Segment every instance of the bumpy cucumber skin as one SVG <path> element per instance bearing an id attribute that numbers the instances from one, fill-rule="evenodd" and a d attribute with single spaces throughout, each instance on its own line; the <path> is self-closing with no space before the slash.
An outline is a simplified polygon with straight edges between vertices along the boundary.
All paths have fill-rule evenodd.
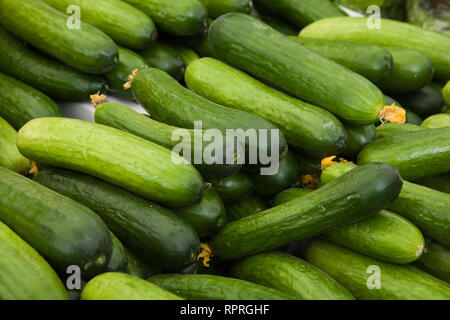
<path id="1" fill-rule="evenodd" d="M 30 246 L 9 228 L 4 224 L 0 222 L 0 254 L 2 262 L 0 266 L 0 300 L 67 300 L 68 296 L 64 286 L 56 273 L 46 261 Z"/>
<path id="2" fill-rule="evenodd" d="M 203 179 L 196 169 L 188 163 L 185 159 L 173 154 L 168 150 L 156 144 L 122 131 L 105 126 L 67 118 L 42 118 L 31 121 L 19 131 L 17 142 L 19 151 L 30 158 L 47 165 L 64 168 L 86 173 L 116 185 L 154 201 L 176 207 L 188 205 L 199 202 L 203 194 Z M 169 178 L 173 175 L 178 177 L 174 180 Z M 180 164 L 173 163 L 173 159 L 177 160 Z"/>
<path id="3" fill-rule="evenodd" d="M 429 128 L 441 128 L 450 126 L 450 114 L 446 113 L 440 113 L 442 114 L 437 114 L 429 117 L 424 120 L 421 125 L 422 127 Z"/>
<path id="4" fill-rule="evenodd" d="M 346 133 L 341 122 L 330 113 L 320 108 L 291 97 L 260 82 L 248 75 L 218 60 L 211 58 L 203 58 L 191 64 L 186 70 L 185 79 L 187 85 L 198 94 L 221 105 L 255 114 L 270 121 L 280 128 L 290 145 L 303 151 L 313 156 L 322 157 L 335 154 L 344 147 L 347 141 Z"/>
<path id="5" fill-rule="evenodd" d="M 148 65 L 152 67 L 160 69 L 168 73 L 178 81 L 182 80 L 184 76 L 186 66 L 183 59 L 177 50 L 171 46 L 167 44 L 163 43 L 155 43 L 153 46 L 146 50 L 141 52 L 142 57 L 143 57 Z"/>
<path id="6" fill-rule="evenodd" d="M 422 87 L 419 91 L 400 96 L 399 95 L 398 100 L 405 106 L 421 117 L 424 118 L 443 111 L 445 103 L 442 97 L 441 91 L 438 87 L 433 84 Z"/>
<path id="7" fill-rule="evenodd" d="M 373 142 L 364 147 L 362 151 L 358 154 L 358 164 L 362 164 L 372 162 L 385 162 L 395 166 L 399 169 L 400 175 L 407 180 L 415 180 L 427 176 L 436 175 L 450 171 L 450 126 L 445 128 L 431 129 L 411 132 L 387 137 Z"/>
<path id="8" fill-rule="evenodd" d="M 107 266 L 106 267 L 106 271 L 109 272 L 124 272 L 127 270 L 128 262 L 128 258 L 127 253 L 125 248 L 118 238 L 112 233 L 111 233 L 113 248 L 111 258 Z"/>
<path id="9" fill-rule="evenodd" d="M 272 249 L 287 244 L 296 240 L 300 240 L 335 229 L 371 216 L 387 207 L 398 195 L 402 187 L 402 183 L 397 170 L 392 165 L 378 163 L 363 166 L 354 171 L 348 173 L 332 183 L 322 187 L 306 196 L 289 202 L 254 215 L 231 223 L 224 227 L 211 241 L 211 247 L 216 256 L 229 260 Z"/>
<path id="10" fill-rule="evenodd" d="M 94 1 L 86 0 L 44 0 L 47 4 L 64 13 L 70 5 L 75 5 L 80 7 L 83 21 L 101 30 L 109 36 L 118 44 L 131 49 L 137 50 L 145 48 L 151 45 L 157 39 L 157 32 L 153 21 L 144 13 L 130 5 L 122 1 L 116 0 L 98 0 Z"/>
<path id="11" fill-rule="evenodd" d="M 224 14 L 231 12 L 239 12 L 249 14 L 252 8 L 252 0 L 200 0 L 205 6 L 207 10 L 210 17 L 215 19 Z"/>
<path id="12" fill-rule="evenodd" d="M 426 243 L 426 250 L 422 256 L 415 264 L 416 266 L 425 271 L 432 274 L 438 278 L 447 282 L 450 283 L 450 250 L 446 247 L 441 244 L 430 239 L 428 239 Z"/>
<path id="13" fill-rule="evenodd" d="M 348 142 L 346 146 L 343 151 L 344 156 L 352 158 L 356 156 L 362 149 L 366 145 L 372 142 L 377 139 L 377 131 L 375 125 L 367 125 L 369 126 L 356 127 L 350 126 L 346 126 L 347 133 L 348 137 Z"/>
<path id="14" fill-rule="evenodd" d="M 290 201 L 305 195 L 309 193 L 313 192 L 313 190 L 304 188 L 291 188 L 283 191 L 277 194 L 273 200 L 272 206 L 274 207 Z"/>
<path id="15" fill-rule="evenodd" d="M 39 91 L 20 81 L 0 73 L 0 116 L 2 117 L 17 130 L 19 129 L 29 121 L 35 118 L 46 117 L 56 117 L 63 116 L 57 104 L 44 94 Z"/>
<path id="16" fill-rule="evenodd" d="M 392 123 L 386 123 L 382 125 L 381 125 L 376 128 L 377 134 L 380 139 L 395 135 L 401 134 L 404 133 L 417 131 L 426 130 L 427 129 L 419 125 L 412 124 L 406 123 L 402 124 Z"/>
<path id="17" fill-rule="evenodd" d="M 219 276 L 209 275 L 204 274 L 198 275 L 184 275 L 171 274 L 167 275 L 158 275 L 147 279 L 162 288 L 177 294 L 186 299 L 193 300 L 295 300 L 294 296 L 263 286 L 243 280 Z"/>
<path id="18" fill-rule="evenodd" d="M 416 183 L 427 187 L 436 190 L 450 194 L 450 172 L 445 174 L 436 176 L 426 177 L 423 178 L 417 181 L 416 182 Z"/>
<path id="19" fill-rule="evenodd" d="M 107 72 L 114 68 L 118 61 L 118 50 L 114 42 L 105 34 L 96 28 L 88 24 L 81 22 L 80 29 L 70 29 L 67 25 L 69 17 L 65 14 L 60 12 L 39 0 L 30 0 L 23 2 L 18 2 L 15 0 L 3 0 L 0 5 L 0 18 L 4 27 L 19 37 L 70 66 L 85 73 L 98 74 Z"/>
<path id="20" fill-rule="evenodd" d="M 206 9 L 200 0 L 179 0 L 175 1 L 159 0 L 125 0 L 125 1 L 141 10 L 149 16 L 153 20 L 156 25 L 158 30 L 167 33 L 179 36 L 188 36 L 200 34 L 207 30 L 208 24 L 208 17 Z"/>
<path id="21" fill-rule="evenodd" d="M 149 282 L 127 274 L 122 273 L 109 272 L 100 275 L 88 282 L 82 292 L 81 299 L 84 300 L 183 300 L 180 297 Z"/>
<path id="22" fill-rule="evenodd" d="M 39 252 L 55 269 L 58 273 L 65 274 L 67 266 L 76 265 L 80 267 L 83 278 L 88 278 L 104 271 L 112 253 L 112 239 L 106 226 L 96 214 L 89 209 L 76 202 L 42 186 L 37 183 L 4 168 L 0 167 L 0 207 L 0 220 L 9 226 L 22 238 Z"/>
<path id="23" fill-rule="evenodd" d="M 36 179 L 41 184 L 75 200 L 90 208 L 100 216 L 114 234 L 126 245 L 148 263 L 153 266 L 157 266 L 169 271 L 174 271 L 192 264 L 200 250 L 200 242 L 195 232 L 190 225 L 186 223 L 172 212 L 166 209 L 121 189 L 89 176 L 60 169 L 47 169 L 40 172 Z"/>
<path id="24" fill-rule="evenodd" d="M 24 44 L 0 26 L 0 71 L 6 74 L 30 85 L 55 99 L 62 101 L 88 100 L 89 95 L 103 90 L 105 82 L 102 78 L 85 74 L 70 68 L 63 64 L 39 54 Z"/>
<path id="25" fill-rule="evenodd" d="M 209 41 L 216 54 L 223 60 L 269 83 L 290 93 L 299 98 L 322 107 L 326 109 L 348 123 L 355 125 L 366 125 L 373 124 L 378 121 L 378 115 L 385 103 L 384 97 L 380 90 L 368 80 L 340 65 L 311 51 L 300 44 L 286 37 L 262 22 L 247 15 L 236 13 L 229 13 L 219 18 L 210 26 Z M 270 46 L 271 50 L 267 50 Z"/>
<path id="26" fill-rule="evenodd" d="M 28 173 L 30 166 L 30 161 L 21 155 L 17 148 L 16 143 L 17 132 L 7 121 L 0 117 L 0 166 L 1 166 L 18 173 L 24 174 Z"/>
<path id="27" fill-rule="evenodd" d="M 229 214 L 232 220 L 240 219 L 257 213 L 265 210 L 269 208 L 265 200 L 258 196 L 251 196 L 251 197 L 242 201 L 237 203 L 231 204 L 227 207 L 228 214 Z"/>
<path id="28" fill-rule="evenodd" d="M 233 175 L 223 179 L 219 180 L 214 180 L 211 182 L 214 189 L 219 195 L 226 204 L 230 204 L 239 202 L 244 200 L 254 194 L 254 186 L 252 181 L 248 174 L 244 172 L 240 171 Z"/>
<path id="29" fill-rule="evenodd" d="M 234 277 L 263 285 L 297 297 L 303 300 L 354 300 L 354 297 L 341 285 L 325 273 L 305 261 L 284 253 L 270 252 L 256 255 L 246 258 L 235 263 L 231 268 L 230 275 Z"/>
<path id="30" fill-rule="evenodd" d="M 363 300 L 446 300 L 450 299 L 450 286 L 444 282 L 412 266 L 408 265 L 401 266 L 382 262 L 359 254 L 326 241 L 320 240 L 315 240 L 308 248 L 306 252 L 306 259 L 315 266 L 328 274 L 339 282 L 357 298 Z M 369 289 L 368 284 L 374 274 L 373 269 L 368 269 L 372 266 L 378 267 L 380 271 L 381 281 L 381 287 L 378 289 Z"/>

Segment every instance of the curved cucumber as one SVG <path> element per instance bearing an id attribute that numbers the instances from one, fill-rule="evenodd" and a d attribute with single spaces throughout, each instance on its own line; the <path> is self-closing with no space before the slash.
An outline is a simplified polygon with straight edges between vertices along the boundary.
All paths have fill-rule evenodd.
<path id="1" fill-rule="evenodd" d="M 418 125 L 406 123 L 402 124 L 392 123 L 385 123 L 385 124 L 378 126 L 376 129 L 377 134 L 380 139 L 404 133 L 418 131 L 425 130 L 427 129 Z"/>
<path id="2" fill-rule="evenodd" d="M 436 176 L 426 177 L 423 178 L 415 182 L 417 183 L 432 189 L 436 190 L 450 194 L 450 173 L 446 173 L 446 174 Z"/>
<path id="3" fill-rule="evenodd" d="M 108 272 L 112 272 L 116 271 L 120 272 L 124 272 L 127 270 L 128 264 L 128 258 L 127 253 L 125 248 L 118 238 L 112 233 L 111 233 L 113 248 L 111 258 L 109 262 L 106 267 L 106 271 Z"/>
<path id="4" fill-rule="evenodd" d="M 422 122 L 421 126 L 427 128 L 441 128 L 450 126 L 450 114 L 446 113 L 442 113 L 440 114 L 436 114 L 431 116 L 427 118 Z"/>
<path id="5" fill-rule="evenodd" d="M 215 20 L 210 29 L 209 36 L 209 41 L 216 54 L 223 60 L 257 77 L 302 99 L 326 109 L 350 124 L 357 125 L 365 125 L 372 124 L 378 121 L 378 115 L 385 104 L 385 99 L 380 90 L 368 80 L 336 63 L 313 52 L 296 42 L 286 37 L 262 22 L 247 15 L 235 13 L 230 13 Z"/>
<path id="6" fill-rule="evenodd" d="M 411 93 L 398 97 L 398 100 L 409 109 L 421 117 L 424 118 L 443 111 L 445 103 L 441 93 L 441 89 L 434 85 L 435 84 L 431 84 L 423 87 L 415 92 Z"/>
<path id="7" fill-rule="evenodd" d="M 302 299 L 309 300 L 354 300 L 354 297 L 341 285 L 325 273 L 305 261 L 290 255 L 283 253 L 270 252 L 272 253 L 263 253 L 246 258 L 234 264 L 231 269 L 230 274 L 233 277 L 245 280 L 269 287 Z"/>
<path id="8" fill-rule="evenodd" d="M 183 206 L 199 202 L 203 193 L 203 181 L 199 173 L 184 159 L 172 153 L 168 150 L 158 145 L 128 133 L 105 126 L 72 119 L 60 118 L 43 118 L 31 121 L 18 132 L 17 144 L 20 152 L 26 156 L 44 164 L 79 171 L 94 176 L 152 200 L 171 206 Z"/>
<path id="9" fill-rule="evenodd" d="M 265 210 L 268 209 L 268 206 L 264 200 L 264 199 L 258 196 L 253 196 L 249 198 L 237 203 L 232 204 L 227 207 L 227 211 L 234 220 L 244 218 Z"/>
<path id="10" fill-rule="evenodd" d="M 30 246 L 9 228 L 4 224 L 0 222 L 0 289 L 0 300 L 67 300 L 68 296 L 63 284 L 56 273 L 46 261 Z"/>
<path id="11" fill-rule="evenodd" d="M 254 186 L 252 181 L 248 174 L 244 172 L 240 171 L 224 179 L 218 180 L 214 180 L 211 182 L 214 189 L 219 195 L 226 204 L 231 204 L 239 202 L 244 200 L 249 197 L 253 195 L 254 191 Z"/>
<path id="12" fill-rule="evenodd" d="M 421 258 L 417 261 L 415 263 L 416 266 L 425 271 L 432 274 L 438 278 L 450 283 L 450 250 L 446 247 L 439 243 L 431 240 L 428 240 L 426 244 L 426 249 L 423 254 Z"/>
<path id="13" fill-rule="evenodd" d="M 205 6 L 207 10 L 210 17 L 215 19 L 224 14 L 231 12 L 239 12 L 249 14 L 252 8 L 252 0 L 200 0 Z"/>
<path id="14" fill-rule="evenodd" d="M 272 202 L 273 207 L 280 205 L 284 203 L 288 202 L 305 195 L 306 194 L 313 192 L 313 190 L 304 188 L 291 188 L 283 191 L 277 194 L 273 200 L 273 204 Z"/>
<path id="15" fill-rule="evenodd" d="M 255 114 L 269 120 L 280 128 L 290 145 L 314 156 L 321 157 L 336 153 L 345 146 L 347 139 L 343 125 L 330 113 L 322 109 L 291 97 L 264 84 L 244 73 L 218 60 L 211 58 L 203 58 L 194 62 L 187 68 L 185 78 L 186 84 L 198 94 L 210 100 L 228 107 Z"/>
<path id="16" fill-rule="evenodd" d="M 182 300 L 180 297 L 157 286 L 149 282 L 124 273 L 118 273 L 110 272 L 99 275 L 88 282 L 82 292 L 81 299 L 84 300 Z"/>
<path id="17" fill-rule="evenodd" d="M 167 44 L 163 43 L 155 43 L 153 46 L 146 50 L 141 52 L 141 54 L 147 64 L 152 67 L 157 68 L 166 72 L 176 79 L 177 81 L 181 81 L 183 79 L 186 65 L 185 65 L 184 61 L 178 51 L 173 47 Z"/>
<path id="18" fill-rule="evenodd" d="M 376 140 L 377 138 L 377 128 L 373 125 L 366 126 L 359 127 L 347 126 L 345 127 L 347 131 L 348 138 L 348 142 L 346 146 L 343 151 L 343 155 L 347 157 L 354 158 L 362 149 L 366 145 Z"/>
<path id="19" fill-rule="evenodd" d="M 154 283 L 162 288 L 175 293 L 189 300 L 291 300 L 296 298 L 292 296 L 270 288 L 246 281 L 232 278 L 204 274 L 198 275 L 180 275 L 174 274 L 172 275 L 159 275 L 149 278 L 150 282 Z"/>
<path id="20" fill-rule="evenodd" d="M 190 225 L 186 223 L 172 212 L 166 209 L 119 188 L 89 176 L 60 169 L 47 169 L 42 171 L 37 175 L 36 180 L 43 185 L 75 200 L 90 208 L 100 216 L 114 234 L 127 246 L 136 253 L 150 265 L 160 267 L 165 270 L 173 271 L 188 266 L 194 262 L 200 249 L 199 239 Z"/>
<path id="21" fill-rule="evenodd" d="M 76 25 L 76 16 L 70 17 L 62 13 L 51 7 L 44 2 L 39 0 L 29 0 L 25 2 L 18 2 L 14 0 L 3 0 L 0 4 L 0 18 L 4 27 L 22 39 L 30 43 L 34 46 L 72 67 L 85 73 L 98 74 L 104 73 L 109 71 L 117 64 L 118 58 L 118 50 L 114 42 L 105 34 L 91 25 L 78 21 L 80 26 Z"/>
<path id="22" fill-rule="evenodd" d="M 0 117 L 0 166 L 1 166 L 13 171 L 24 174 L 28 173 L 30 166 L 30 161 L 21 155 L 17 148 L 16 144 L 17 132 L 10 124 Z"/>
<path id="23" fill-rule="evenodd" d="M 381 262 L 356 253 L 328 242 L 321 240 L 315 240 L 308 248 L 306 254 L 307 261 L 328 274 L 339 282 L 357 298 L 364 300 L 450 300 L 450 286 L 444 282 L 412 266 L 408 265 L 403 266 Z M 380 282 L 376 281 L 376 276 L 381 277 L 381 287 L 376 287 Z M 370 289 L 372 285 L 374 289 Z"/>

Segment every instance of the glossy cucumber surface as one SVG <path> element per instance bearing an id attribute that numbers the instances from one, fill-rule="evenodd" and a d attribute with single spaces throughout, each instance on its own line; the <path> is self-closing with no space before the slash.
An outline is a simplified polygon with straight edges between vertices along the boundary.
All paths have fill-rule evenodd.
<path id="1" fill-rule="evenodd" d="M 24 174 L 27 174 L 31 165 L 30 161 L 21 155 L 17 148 L 16 144 L 17 132 L 7 121 L 0 117 L 0 166 L 1 166 L 13 171 Z"/>
<path id="2" fill-rule="evenodd" d="M 141 54 L 147 64 L 152 67 L 160 69 L 166 72 L 176 79 L 177 81 L 181 81 L 183 79 L 186 66 L 179 52 L 173 47 L 165 43 L 156 43 L 148 49 L 141 52 Z"/>

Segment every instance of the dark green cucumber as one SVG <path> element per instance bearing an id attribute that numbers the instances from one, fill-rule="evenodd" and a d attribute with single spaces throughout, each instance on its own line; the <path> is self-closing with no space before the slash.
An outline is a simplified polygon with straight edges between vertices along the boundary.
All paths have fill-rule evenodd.
<path id="1" fill-rule="evenodd" d="M 305 155 L 290 151 L 294 154 L 294 155 L 297 160 L 299 169 L 302 174 L 310 174 L 316 176 L 320 176 L 320 175 L 322 171 L 321 162 L 322 158 L 318 158 L 306 156 Z"/>
<path id="2" fill-rule="evenodd" d="M 288 38 L 257 19 L 247 15 L 235 13 L 230 13 L 215 20 L 210 29 L 209 36 L 209 41 L 216 54 L 223 60 L 299 98 L 322 107 L 333 113 L 350 124 L 357 125 L 364 125 L 373 124 L 378 121 L 378 116 L 385 104 L 384 96 L 379 89 L 368 80 L 338 64 L 311 51 L 302 45 Z"/>
<path id="3" fill-rule="evenodd" d="M 322 240 L 315 240 L 308 248 L 306 254 L 307 261 L 328 274 L 340 283 L 358 299 L 365 300 L 446 300 L 450 299 L 450 286 L 444 282 L 410 265 L 406 265 L 402 266 L 383 262 L 361 255 L 339 246 Z M 378 280 L 379 287 L 377 287 L 377 274 Z"/>
<path id="4" fill-rule="evenodd" d="M 196 231 L 200 237 L 207 237 L 215 235 L 225 224 L 227 221 L 227 212 L 222 200 L 216 192 L 210 189 L 205 191 L 202 201 L 198 204 L 174 210 L 181 218 L 189 223 Z"/>
<path id="5" fill-rule="evenodd" d="M 172 212 L 166 209 L 119 188 L 89 176 L 82 174 L 60 169 L 47 169 L 40 172 L 36 178 L 39 183 L 79 202 L 90 208 L 100 216 L 114 234 L 128 247 L 150 265 L 160 267 L 165 270 L 173 271 L 188 266 L 194 262 L 200 250 L 200 242 L 192 227 Z"/>
<path id="6" fill-rule="evenodd" d="M 235 203 L 231 204 L 226 208 L 230 216 L 233 220 L 240 219 L 257 213 L 265 210 L 269 208 L 265 200 L 258 196 L 252 196 L 240 202 Z"/>
<path id="7" fill-rule="evenodd" d="M 150 277 L 151 276 L 161 273 L 161 269 L 153 266 L 150 266 L 147 264 L 141 259 L 133 253 L 127 248 L 126 251 L 128 262 L 126 273 L 131 275 L 142 279 L 146 279 Z"/>
<path id="8" fill-rule="evenodd" d="M 283 191 L 277 194 L 273 200 L 272 206 L 274 207 L 293 200 L 302 196 L 309 193 L 313 192 L 313 190 L 304 188 L 291 188 Z"/>
<path id="9" fill-rule="evenodd" d="M 369 126 L 356 127 L 350 126 L 346 126 L 347 133 L 348 137 L 348 141 L 346 146 L 343 151 L 343 155 L 347 157 L 352 158 L 356 157 L 359 152 L 361 151 L 364 146 L 376 140 L 377 138 L 377 128 L 373 125 L 367 125 Z"/>
<path id="10" fill-rule="evenodd" d="M 175 44 L 171 44 L 173 48 L 175 48 L 176 49 L 183 60 L 185 65 L 187 66 L 189 65 L 200 58 L 196 52 L 192 49 L 186 46 Z"/>
<path id="11" fill-rule="evenodd" d="M 279 247 L 294 241 L 303 239 L 337 229 L 343 226 L 371 216 L 388 207 L 399 193 L 403 184 L 396 169 L 388 164 L 376 164 L 372 163 L 358 168 L 341 177 L 333 182 L 305 196 L 246 218 L 235 221 L 224 227 L 211 241 L 211 247 L 216 256 L 225 259 L 233 259 Z"/>
<path id="12" fill-rule="evenodd" d="M 184 76 L 186 66 L 181 56 L 177 50 L 173 47 L 167 44 L 163 43 L 155 43 L 153 46 L 146 50 L 141 52 L 141 54 L 147 64 L 152 67 L 160 69 L 168 73 L 178 81 L 182 80 Z"/>
<path id="13" fill-rule="evenodd" d="M 299 298 L 307 300 L 354 300 L 354 297 L 341 285 L 329 276 L 309 263 L 296 257 L 284 253 L 272 252 L 255 255 L 234 263 L 229 274 L 233 277 L 245 280 L 269 287 Z"/>
<path id="14" fill-rule="evenodd" d="M 447 105 L 448 106 L 450 107 L 450 82 L 449 80 L 442 90 L 442 94 L 443 98 Z"/>
<path id="15" fill-rule="evenodd" d="M 179 143 L 184 141 L 180 141 L 182 137 L 172 140 L 172 134 L 181 128 L 170 126 L 156 121 L 147 116 L 141 114 L 126 106 L 116 103 L 106 103 L 97 108 L 94 115 L 95 122 L 119 129 L 133 134 L 160 145 L 168 149 L 173 150 Z M 199 147 L 195 143 L 196 134 L 194 130 L 188 130 L 188 137 L 191 142 L 185 142 L 190 146 L 193 151 L 190 156 L 186 153 L 185 158 L 195 166 L 205 179 L 221 179 L 236 173 L 242 166 L 235 161 L 232 163 L 227 162 L 226 153 L 224 153 L 223 164 L 208 164 L 204 163 L 200 164 L 195 164 L 195 151 L 199 151 L 203 155 L 208 145 L 206 142 Z M 225 147 L 232 146 L 228 142 Z"/>
<path id="16" fill-rule="evenodd" d="M 0 300 L 67 300 L 68 296 L 63 284 L 56 273 L 46 261 L 40 256 L 38 252 L 29 245 L 23 240 L 7 226 L 0 222 L 0 254 L 1 258 L 0 271 Z"/>
<path id="17" fill-rule="evenodd" d="M 358 154 L 358 164 L 362 164 L 372 162 L 385 162 L 395 166 L 399 169 L 400 175 L 407 180 L 415 180 L 427 176 L 436 175 L 450 171 L 450 126 L 445 128 L 431 129 L 409 132 L 380 139 L 373 142 L 364 147 L 362 151 Z"/>
<path id="18" fill-rule="evenodd" d="M 31 121 L 19 131 L 17 142 L 19 151 L 25 156 L 44 164 L 79 171 L 97 177 L 154 201 L 171 206 L 184 206 L 199 202 L 203 194 L 203 179 L 196 169 L 183 158 L 156 144 L 122 131 L 102 125 L 66 118 L 42 118 Z"/>
<path id="19" fill-rule="evenodd" d="M 10 170 L 23 174 L 27 174 L 30 168 L 30 161 L 21 155 L 17 148 L 16 144 L 17 132 L 7 121 L 0 117 L 0 166 L 4 167 Z"/>
<path id="20" fill-rule="evenodd" d="M 402 108 L 406 111 L 406 123 L 414 124 L 419 125 L 421 124 L 423 120 L 417 114 L 410 110 L 411 109 L 406 108 L 397 101 L 390 97 L 386 95 L 385 94 L 386 104 L 386 105 L 390 105 L 389 106 L 393 104 Z"/>
<path id="21" fill-rule="evenodd" d="M 164 289 L 172 292 L 186 299 L 193 300 L 292 300 L 296 298 L 291 295 L 286 294 L 274 289 L 239 279 L 204 274 L 196 275 L 180 275 L 174 274 L 172 275 L 159 275 L 149 278 L 149 281 Z"/>
<path id="22" fill-rule="evenodd" d="M 258 115 L 272 122 L 280 128 L 290 145 L 314 156 L 321 157 L 336 153 L 345 146 L 347 140 L 345 131 L 341 123 L 331 114 L 325 110 L 293 98 L 262 83 L 242 72 L 218 60 L 210 58 L 203 58 L 194 62 L 187 68 L 185 78 L 186 84 L 198 94 L 221 105 Z"/>
<path id="23" fill-rule="evenodd" d="M 441 89 L 433 84 L 425 86 L 419 90 L 415 92 L 398 97 L 398 100 L 409 109 L 421 117 L 424 118 L 443 111 L 445 103 L 441 93 Z"/>
<path id="24" fill-rule="evenodd" d="M 199 44 L 197 44 L 193 47 L 195 51 L 199 54 L 200 57 L 208 57 L 217 58 L 217 56 L 210 44 L 208 38 L 204 38 Z"/>
<path id="25" fill-rule="evenodd" d="M 0 167 L 0 220 L 7 225 L 23 239 L 39 252 L 59 273 L 66 274 L 66 267 L 76 265 L 80 267 L 83 277 L 88 278 L 105 270 L 112 253 L 112 239 L 106 226 L 94 212 L 71 199 L 67 198 L 28 179 L 4 168 Z"/>
<path id="26" fill-rule="evenodd" d="M 210 17 L 215 19 L 224 14 L 231 12 L 239 12 L 249 14 L 252 8 L 252 0 L 200 0 L 205 6 L 207 10 Z"/>
<path id="27" fill-rule="evenodd" d="M 415 263 L 416 266 L 425 271 L 432 274 L 438 278 L 447 282 L 450 283 L 450 250 L 446 247 L 439 243 L 429 239 L 426 243 L 426 249 L 423 254 L 421 258 L 417 261 Z"/>
<path id="28" fill-rule="evenodd" d="M 446 173 L 441 175 L 435 176 L 425 177 L 417 181 L 416 182 L 416 183 L 427 187 L 436 190 L 450 194 L 450 173 Z"/>
<path id="29" fill-rule="evenodd" d="M 98 0 L 94 1 L 88 0 L 43 0 L 48 4 L 61 12 L 66 13 L 69 6 L 74 5 L 78 6 L 81 11 L 82 21 L 100 29 L 118 44 L 128 48 L 138 50 L 150 46 L 156 40 L 157 32 L 153 21 L 143 12 L 124 2 L 119 0 Z"/>
<path id="30" fill-rule="evenodd" d="M 71 25 L 71 20 L 77 20 L 74 16 L 70 17 L 65 14 L 58 11 L 40 0 L 30 0 L 23 2 L 19 2 L 15 0 L 3 0 L 0 4 L 0 19 L 4 27 L 20 38 L 30 43 L 34 46 L 72 67 L 85 73 L 98 74 L 107 72 L 114 68 L 118 60 L 118 50 L 115 44 L 106 34 L 94 27 L 86 23 L 79 21 L 80 25 Z"/>
<path id="31" fill-rule="evenodd" d="M 450 126 L 450 114 L 446 113 L 439 113 L 441 114 L 436 114 L 431 116 L 427 118 L 422 122 L 421 126 L 427 128 L 439 128 L 446 127 Z"/>
<path id="32" fill-rule="evenodd" d="M 141 10 L 149 16 L 155 23 L 159 31 L 179 36 L 189 36 L 204 33 L 208 26 L 208 18 L 206 9 L 200 0 L 178 0 L 174 1 L 160 0 L 125 0 L 125 1 Z"/>
<path id="33" fill-rule="evenodd" d="M 252 114 L 245 112 L 228 108 L 205 99 L 184 87 L 163 71 L 157 69 L 149 68 L 137 73 L 132 83 L 132 90 L 135 97 L 138 101 L 149 113 L 155 119 L 162 122 L 184 128 L 194 128 L 195 122 L 201 121 L 202 128 L 209 129 L 216 129 L 223 133 L 230 130 L 235 132 L 239 142 L 245 142 L 246 153 L 257 150 L 257 159 L 249 159 L 242 157 L 240 163 L 253 164 L 266 164 L 260 154 L 283 157 L 287 150 L 287 144 L 285 138 L 274 125 L 268 121 Z M 255 132 L 255 139 L 245 139 L 244 134 Z"/>
<path id="34" fill-rule="evenodd" d="M 299 31 L 297 27 L 296 27 L 291 24 L 267 14 L 261 14 L 261 12 L 257 18 L 259 19 L 279 32 L 286 35 L 291 36 L 297 35 Z"/>
<path id="35" fill-rule="evenodd" d="M 149 282 L 127 274 L 121 273 L 110 272 L 99 275 L 88 282 L 82 292 L 81 300 L 85 300 L 182 300 L 180 297 Z"/>
<path id="36" fill-rule="evenodd" d="M 146 62 L 143 57 L 136 53 L 130 50 L 125 48 L 119 47 L 119 63 L 117 67 L 103 76 L 107 79 L 107 89 L 114 95 L 126 99 L 133 100 L 133 96 L 131 90 L 126 90 L 123 85 L 129 80 L 128 78 L 132 73 L 136 69 L 141 70 L 148 67 Z"/>
<path id="37" fill-rule="evenodd" d="M 84 74 L 78 71 L 74 70 L 59 62 L 39 54 L 21 41 L 13 36 L 7 31 L 0 27 L 0 71 L 6 74 L 30 85 L 55 99 L 66 101 L 87 100 L 90 94 L 95 93 L 102 90 L 105 84 L 104 80 L 99 77 Z"/>
<path id="38" fill-rule="evenodd" d="M 329 17 L 340 16 L 345 14 L 341 11 L 340 11 L 336 4 L 328 0 L 310 0 L 306 1 L 300 0 L 279 0 L 275 1 L 269 0 L 252 0 L 258 10 L 262 11 L 288 21 L 300 28 L 301 28 L 315 21 Z"/>
<path id="39" fill-rule="evenodd" d="M 106 267 L 105 271 L 110 272 L 124 272 L 127 270 L 128 266 L 128 258 L 127 253 L 125 248 L 118 238 L 112 233 L 111 233 L 113 248 L 111 258 L 109 262 Z"/>
<path id="40" fill-rule="evenodd" d="M 296 36 L 291 37 L 291 38 L 311 50 L 361 75 L 375 83 L 385 78 L 392 73 L 393 65 L 393 58 L 390 52 L 386 49 L 372 44 L 335 40 L 317 39 Z"/>
<path id="41" fill-rule="evenodd" d="M 211 182 L 214 190 L 215 190 L 226 204 L 231 204 L 243 201 L 254 194 L 254 186 L 252 181 L 248 174 L 244 172 L 240 171 L 232 175 L 220 180 L 214 180 Z"/>
<path id="42" fill-rule="evenodd" d="M 20 81 L 0 73 L 0 117 L 2 117 L 17 130 L 19 129 L 29 121 L 36 118 L 45 117 L 56 117 L 63 116 L 57 104 L 51 99 L 41 92 Z"/>

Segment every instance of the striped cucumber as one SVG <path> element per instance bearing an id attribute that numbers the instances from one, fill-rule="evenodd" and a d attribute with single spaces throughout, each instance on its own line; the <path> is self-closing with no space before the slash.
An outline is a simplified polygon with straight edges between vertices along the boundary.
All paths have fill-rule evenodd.
<path id="1" fill-rule="evenodd" d="M 419 125 L 412 124 L 406 123 L 402 124 L 392 123 L 384 123 L 386 124 L 381 125 L 376 128 L 377 134 L 380 139 L 399 134 L 410 132 L 426 130 L 427 129 Z"/>
<path id="2" fill-rule="evenodd" d="M 439 128 L 446 127 L 450 126 L 450 114 L 446 113 L 442 113 L 440 114 L 436 114 L 431 116 L 427 118 L 422 122 L 421 126 L 427 128 Z"/>

